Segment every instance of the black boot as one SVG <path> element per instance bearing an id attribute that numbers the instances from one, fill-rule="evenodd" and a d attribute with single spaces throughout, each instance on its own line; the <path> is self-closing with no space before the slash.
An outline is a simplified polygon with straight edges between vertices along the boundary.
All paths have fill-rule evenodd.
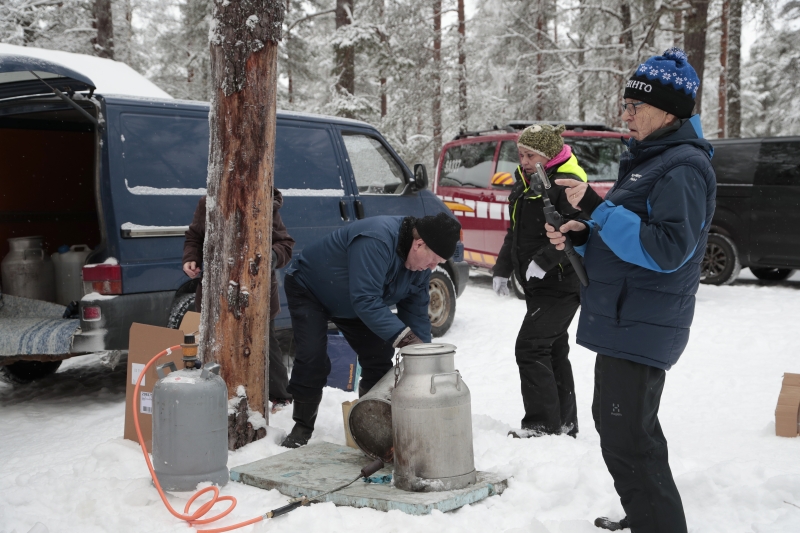
<path id="1" fill-rule="evenodd" d="M 622 519 L 618 522 L 615 522 L 605 517 L 600 517 L 595 520 L 594 525 L 599 528 L 608 530 L 615 531 L 621 530 L 629 528 L 629 523 L 626 517 Z"/>
<path id="2" fill-rule="evenodd" d="M 307 444 L 312 435 L 322 396 L 312 399 L 302 399 L 295 397 L 293 400 L 293 418 L 295 425 L 289 434 L 280 445 L 287 448 L 297 448 Z"/>

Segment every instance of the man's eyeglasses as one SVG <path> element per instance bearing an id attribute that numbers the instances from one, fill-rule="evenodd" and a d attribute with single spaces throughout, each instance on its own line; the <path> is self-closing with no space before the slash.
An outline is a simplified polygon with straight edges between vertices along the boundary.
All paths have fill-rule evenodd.
<path id="1" fill-rule="evenodd" d="M 636 115 L 637 107 L 645 104 L 645 102 L 641 102 L 631 103 L 621 102 L 620 105 L 622 113 L 628 112 L 632 116 Z"/>

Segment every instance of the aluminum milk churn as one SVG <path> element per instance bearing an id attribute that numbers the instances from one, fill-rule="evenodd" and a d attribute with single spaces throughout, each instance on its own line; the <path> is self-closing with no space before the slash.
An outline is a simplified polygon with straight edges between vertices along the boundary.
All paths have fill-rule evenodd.
<path id="1" fill-rule="evenodd" d="M 55 279 L 54 266 L 50 257 L 43 249 L 43 237 L 39 236 L 8 238 L 10 251 L 5 257 L 0 265 L 3 292 L 7 294 L 26 298 L 51 302 L 55 301 Z"/>
<path id="2" fill-rule="evenodd" d="M 476 482 L 476 472 L 474 466 L 470 392 L 454 365 L 455 346 L 448 344 L 417 344 L 402 348 L 404 370 L 392 394 L 391 405 L 394 442 L 394 485 L 403 490 L 422 492 L 442 491 L 459 489 Z"/>
<path id="3" fill-rule="evenodd" d="M 199 482 L 211 482 L 221 486 L 226 484 L 229 478 L 227 463 L 228 452 L 227 389 L 224 381 L 219 375 L 220 366 L 216 364 L 206 364 L 202 370 L 194 369 L 196 358 L 187 356 L 187 345 L 183 345 L 184 369 L 175 371 L 174 362 L 156 368 L 160 379 L 156 382 L 153 393 L 153 439 L 152 450 L 153 466 L 159 482 L 164 490 L 187 491 L 194 490 Z M 166 366 L 174 370 L 164 377 L 163 371 Z M 192 336 L 187 336 L 195 350 L 194 356 L 197 348 Z"/>
<path id="4" fill-rule="evenodd" d="M 86 259 L 92 250 L 86 245 L 73 245 L 70 247 L 64 245 L 55 253 L 51 255 L 55 270 L 56 303 L 67 306 L 70 302 L 81 300 L 83 295 L 82 272 L 82 268 Z"/>

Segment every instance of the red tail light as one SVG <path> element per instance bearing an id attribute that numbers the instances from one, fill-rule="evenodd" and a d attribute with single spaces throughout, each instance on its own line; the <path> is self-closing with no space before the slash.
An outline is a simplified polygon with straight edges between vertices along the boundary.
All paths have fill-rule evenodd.
<path id="1" fill-rule="evenodd" d="M 87 265 L 83 267 L 82 274 L 84 285 L 84 292 L 88 294 L 93 292 L 105 295 L 115 295 L 122 294 L 122 286 L 121 269 L 120 265 L 104 264 L 98 264 L 96 265 Z"/>
<path id="2" fill-rule="evenodd" d="M 82 310 L 82 317 L 84 321 L 95 321 L 100 320 L 101 316 L 101 308 L 94 306 L 85 306 Z"/>

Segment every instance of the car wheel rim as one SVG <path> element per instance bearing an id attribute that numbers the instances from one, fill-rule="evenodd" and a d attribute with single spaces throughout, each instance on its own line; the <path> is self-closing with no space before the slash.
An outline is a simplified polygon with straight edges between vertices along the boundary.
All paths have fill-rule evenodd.
<path id="1" fill-rule="evenodd" d="M 709 244 L 706 249 L 706 253 L 703 260 L 703 266 L 702 268 L 705 275 L 709 277 L 717 277 L 721 275 L 728 266 L 728 257 L 722 247 L 716 244 Z"/>
<path id="2" fill-rule="evenodd" d="M 445 323 L 450 313 L 450 302 L 448 296 L 448 290 L 444 282 L 438 279 L 431 279 L 429 291 L 430 300 L 428 314 L 432 327 L 439 327 Z"/>

